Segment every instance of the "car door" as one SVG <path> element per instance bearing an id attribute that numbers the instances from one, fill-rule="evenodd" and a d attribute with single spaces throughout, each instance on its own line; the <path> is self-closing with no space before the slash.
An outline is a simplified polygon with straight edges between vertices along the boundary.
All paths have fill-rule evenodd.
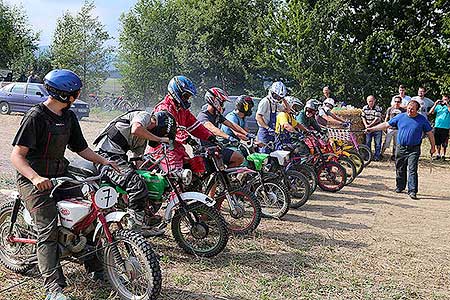
<path id="1" fill-rule="evenodd" d="M 39 85 L 35 84 L 27 84 L 26 92 L 24 96 L 24 101 L 27 105 L 28 109 L 35 105 L 44 101 L 45 101 L 46 97 L 44 97 L 44 94 L 41 89 Z"/>
<path id="2" fill-rule="evenodd" d="M 15 83 L 9 93 L 7 93 L 7 97 L 11 105 L 16 107 L 16 111 L 18 111 L 23 112 L 28 110 L 28 109 L 24 102 L 24 94 L 26 86 L 26 84 L 24 83 Z"/>

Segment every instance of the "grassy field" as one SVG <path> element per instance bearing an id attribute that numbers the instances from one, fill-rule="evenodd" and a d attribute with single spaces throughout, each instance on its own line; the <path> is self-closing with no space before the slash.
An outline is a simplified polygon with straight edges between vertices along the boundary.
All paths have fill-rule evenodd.
<path id="1" fill-rule="evenodd" d="M 281 220 L 263 219 L 255 233 L 245 237 L 231 237 L 225 252 L 212 259 L 203 259 L 187 255 L 180 250 L 168 230 L 163 238 L 149 239 L 159 256 L 163 275 L 163 290 L 159 299 L 196 300 L 343 299 L 399 299 L 450 300 L 450 236 L 448 232 L 450 212 L 450 162 L 434 161 L 431 174 L 427 146 L 424 142 L 419 171 L 419 200 L 415 201 L 409 199 L 406 194 L 398 194 L 393 191 L 395 182 L 395 169 L 392 161 L 374 162 L 362 172 L 351 185 L 336 193 L 315 192 L 306 205 L 297 210 L 290 210 L 287 216 Z M 69 262 L 64 268 L 69 284 L 66 293 L 76 300 L 93 299 L 118 299 L 107 285 L 91 281 L 80 266 Z M 0 290 L 12 285 L 26 281 L 23 285 L 0 293 L 0 299 L 43 299 L 44 292 L 39 278 L 17 275 L 0 266 Z M 81 125 L 88 141 L 92 141 L 97 132 L 114 116 L 115 112 L 95 112 L 90 118 L 82 121 Z M 5 133 L 0 139 L 10 140 L 21 118 L 0 116 L 0 122 L 9 122 Z M 0 189 L 11 188 L 14 184 L 11 170 L 4 167 L 0 173 Z M 8 152 L 10 148 L 6 147 L 1 151 Z"/>

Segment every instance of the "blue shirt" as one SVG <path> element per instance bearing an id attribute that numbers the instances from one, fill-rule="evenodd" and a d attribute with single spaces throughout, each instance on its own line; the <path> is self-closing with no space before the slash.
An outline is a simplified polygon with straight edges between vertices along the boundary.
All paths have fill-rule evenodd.
<path id="1" fill-rule="evenodd" d="M 390 126 L 398 128 L 397 140 L 397 144 L 405 146 L 415 146 L 421 144 L 423 132 L 428 132 L 432 130 L 431 126 L 427 119 L 422 115 L 419 114 L 415 117 L 410 117 L 405 113 L 401 113 L 390 120 L 388 123 Z"/>
<path id="2" fill-rule="evenodd" d="M 245 119 L 240 118 L 236 112 L 234 111 L 232 111 L 228 113 L 225 118 L 229 121 L 236 124 L 245 129 L 246 125 Z M 238 138 L 229 127 L 228 127 L 223 124 L 221 126 L 221 130 L 230 136 L 232 136 L 236 138 Z"/>
<path id="3" fill-rule="evenodd" d="M 435 127 L 437 128 L 450 129 L 450 113 L 446 105 L 437 105 L 434 111 L 436 112 Z"/>

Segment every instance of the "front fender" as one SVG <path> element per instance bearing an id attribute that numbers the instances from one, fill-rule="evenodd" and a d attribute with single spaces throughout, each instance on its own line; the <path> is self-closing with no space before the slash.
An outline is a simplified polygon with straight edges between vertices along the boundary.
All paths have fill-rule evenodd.
<path id="1" fill-rule="evenodd" d="M 181 199 L 189 204 L 190 203 L 196 202 L 200 202 L 204 204 L 209 207 L 213 207 L 215 204 L 215 200 L 202 193 L 196 192 L 185 192 L 181 194 L 180 195 Z M 175 206 L 179 203 L 178 198 L 175 194 L 173 198 L 170 202 L 169 202 L 165 211 L 165 220 L 170 220 L 172 216 L 172 211 Z"/>
<path id="2" fill-rule="evenodd" d="M 235 167 L 224 170 L 225 173 L 229 175 L 232 174 L 242 174 L 253 173 L 257 173 L 257 172 L 249 168 L 240 166 L 241 167 Z"/>
<path id="3" fill-rule="evenodd" d="M 106 223 L 115 222 L 120 222 L 124 216 L 128 214 L 127 212 L 123 212 L 119 211 L 120 212 L 112 212 L 105 216 L 106 222 Z M 102 227 L 102 223 L 100 222 L 98 222 L 93 237 L 93 241 L 95 241 L 97 234 Z"/>

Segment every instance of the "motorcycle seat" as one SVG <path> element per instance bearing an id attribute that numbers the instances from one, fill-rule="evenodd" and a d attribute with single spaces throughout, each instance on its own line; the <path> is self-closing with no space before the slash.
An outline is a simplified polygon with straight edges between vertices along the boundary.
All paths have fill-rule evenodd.
<path id="1" fill-rule="evenodd" d="M 75 162 L 71 162 L 68 167 L 68 172 L 76 176 L 80 176 L 85 178 L 87 177 L 91 177 L 99 175 L 99 172 L 92 162 L 85 160 L 78 160 Z"/>

